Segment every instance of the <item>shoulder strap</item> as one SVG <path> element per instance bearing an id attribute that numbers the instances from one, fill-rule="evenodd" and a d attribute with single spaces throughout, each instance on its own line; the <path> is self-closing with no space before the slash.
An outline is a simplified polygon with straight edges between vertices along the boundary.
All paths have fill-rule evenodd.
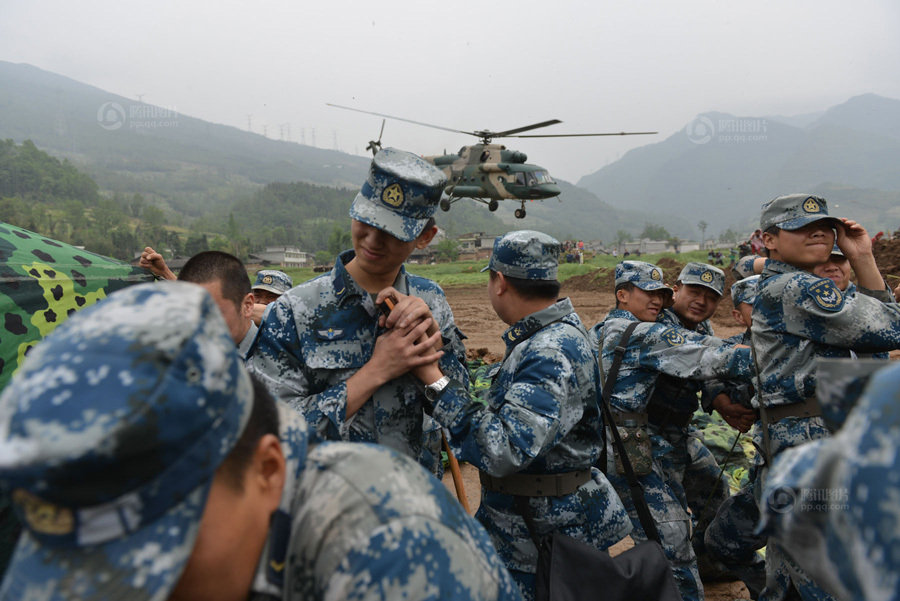
<path id="1" fill-rule="evenodd" d="M 659 534 L 647 504 L 640 484 L 626 453 L 609 405 L 609 401 L 627 345 L 635 329 L 640 322 L 632 322 L 625 330 L 614 352 L 614 359 L 607 378 L 603 385 L 603 389 L 601 402 L 605 425 L 604 429 L 602 461 L 601 465 L 605 466 L 606 452 L 606 426 L 611 431 L 616 451 L 620 457 L 639 519 L 645 533 L 650 540 L 661 542 Z M 598 353 L 598 361 L 601 359 Z M 600 370 L 602 375 L 602 365 Z"/>

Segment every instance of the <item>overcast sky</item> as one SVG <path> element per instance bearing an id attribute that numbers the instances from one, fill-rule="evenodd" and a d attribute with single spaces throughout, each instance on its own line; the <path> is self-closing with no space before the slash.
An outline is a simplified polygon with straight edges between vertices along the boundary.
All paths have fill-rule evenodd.
<path id="1" fill-rule="evenodd" d="M 183 114 L 233 126 L 299 142 L 326 148 L 364 155 L 367 141 L 377 136 L 382 119 L 325 106 L 331 102 L 463 130 L 504 130 L 554 118 L 564 122 L 534 133 L 560 133 L 659 130 L 659 136 L 502 141 L 572 183 L 623 155 L 631 147 L 659 141 L 683 129 L 697 114 L 712 110 L 748 117 L 816 112 L 866 92 L 900 99 L 900 4 L 894 0 L 760 0 L 530 1 L 265 0 L 254 2 L 176 0 L 142 1 L 0 0 L 0 60 L 28 63 L 120 95 L 177 110 Z M 476 141 L 466 136 L 388 120 L 382 143 L 424 154 L 435 154 Z"/>

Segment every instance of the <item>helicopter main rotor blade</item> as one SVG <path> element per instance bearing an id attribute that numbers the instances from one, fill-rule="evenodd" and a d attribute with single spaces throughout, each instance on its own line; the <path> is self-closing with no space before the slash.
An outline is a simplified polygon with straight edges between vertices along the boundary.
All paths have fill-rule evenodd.
<path id="1" fill-rule="evenodd" d="M 506 137 L 525 138 L 539 138 L 562 137 L 578 137 L 601 136 L 613 136 L 636 135 L 651 135 L 659 133 L 657 132 L 615 132 L 611 133 L 598 133 L 576 134 L 546 134 L 542 135 L 538 134 L 528 135 L 516 135 L 508 136 Z"/>
<path id="2" fill-rule="evenodd" d="M 544 127 L 556 124 L 563 122 L 557 119 L 554 119 L 546 121 L 526 126 L 508 130 L 501 132 L 490 132 L 492 137 L 523 137 L 521 136 L 512 136 L 512 134 Z M 488 133 L 487 131 L 482 133 Z"/>
<path id="3" fill-rule="evenodd" d="M 480 137 L 478 133 L 454 129 L 427 123 L 412 120 L 375 112 L 363 110 L 355 108 L 330 103 L 326 103 L 326 105 L 347 110 L 383 117 L 428 127 L 456 133 L 461 133 Z"/>

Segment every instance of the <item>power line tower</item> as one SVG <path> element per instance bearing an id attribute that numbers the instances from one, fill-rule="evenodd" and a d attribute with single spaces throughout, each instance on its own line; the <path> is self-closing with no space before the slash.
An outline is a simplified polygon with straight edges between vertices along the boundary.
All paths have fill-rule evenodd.
<path id="1" fill-rule="evenodd" d="M 248 113 L 247 118 L 247 130 L 252 132 L 252 115 Z"/>
<path id="2" fill-rule="evenodd" d="M 314 126 L 312 129 L 311 127 L 311 145 L 316 148 L 316 130 Z"/>

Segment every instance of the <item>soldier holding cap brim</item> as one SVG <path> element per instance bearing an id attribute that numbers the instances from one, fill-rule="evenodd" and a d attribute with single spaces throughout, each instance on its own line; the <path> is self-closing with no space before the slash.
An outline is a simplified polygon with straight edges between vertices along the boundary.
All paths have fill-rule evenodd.
<path id="1" fill-rule="evenodd" d="M 756 440 L 769 463 L 784 449 L 829 436 L 816 400 L 816 357 L 851 357 L 851 351 L 882 352 L 900 348 L 900 309 L 885 285 L 874 259 L 871 239 L 863 226 L 854 221 L 830 216 L 825 198 L 806 194 L 792 194 L 776 198 L 763 205 L 760 225 L 768 255 L 760 280 L 757 299 L 752 316 L 752 339 L 759 378 L 758 396 L 762 426 Z M 761 598 L 777 598 L 792 586 L 816 591 L 817 587 L 801 570 L 789 569 L 790 564 L 777 544 L 767 546 L 767 587 Z M 832 280 L 814 275 L 812 269 L 828 260 L 835 242 L 857 276 L 858 294 L 845 294 Z"/>

